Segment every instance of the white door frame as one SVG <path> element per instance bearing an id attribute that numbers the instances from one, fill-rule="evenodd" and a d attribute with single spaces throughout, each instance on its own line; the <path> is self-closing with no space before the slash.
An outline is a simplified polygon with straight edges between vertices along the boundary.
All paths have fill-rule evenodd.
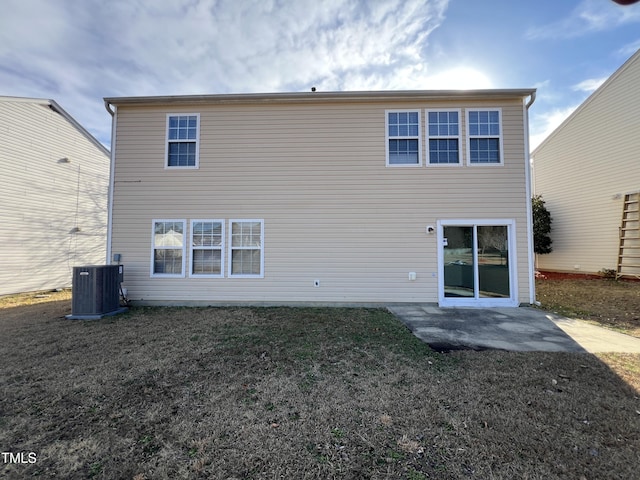
<path id="1" fill-rule="evenodd" d="M 446 219 L 437 221 L 437 245 L 438 267 L 438 298 L 440 307 L 515 307 L 519 306 L 517 282 L 516 233 L 516 223 L 514 219 Z M 485 226 L 507 226 L 508 244 L 509 286 L 510 298 L 477 298 L 445 297 L 444 292 L 444 226 L 460 226 L 464 227 Z M 475 262 L 474 273 L 477 285 L 477 262 Z"/>

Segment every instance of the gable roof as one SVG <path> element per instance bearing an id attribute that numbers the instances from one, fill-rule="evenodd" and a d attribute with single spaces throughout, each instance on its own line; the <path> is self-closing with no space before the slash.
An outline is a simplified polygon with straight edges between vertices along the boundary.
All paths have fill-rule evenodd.
<path id="1" fill-rule="evenodd" d="M 31 104 L 41 105 L 49 108 L 60 115 L 72 125 L 77 130 L 107 156 L 110 156 L 110 151 L 92 135 L 54 100 L 50 99 L 6 96 L 0 96 L 0 102 L 24 103 Z"/>
<path id="2" fill-rule="evenodd" d="M 536 88 L 526 89 L 497 89 L 475 90 L 423 90 L 401 91 L 356 91 L 263 93 L 226 94 L 127 97 L 110 97 L 104 98 L 106 109 L 113 114 L 108 105 L 129 105 L 185 103 L 190 104 L 234 104 L 260 103 L 317 102 L 336 101 L 351 102 L 397 100 L 470 99 L 481 99 L 494 98 L 498 99 L 535 97 Z"/>
<path id="3" fill-rule="evenodd" d="M 580 112 L 586 108 L 605 91 L 609 88 L 612 83 L 633 65 L 640 60 L 640 49 L 639 49 L 620 67 L 581 104 L 553 131 L 538 145 L 531 155 L 533 157 L 537 151 L 544 147 L 547 143 L 569 124 Z"/>

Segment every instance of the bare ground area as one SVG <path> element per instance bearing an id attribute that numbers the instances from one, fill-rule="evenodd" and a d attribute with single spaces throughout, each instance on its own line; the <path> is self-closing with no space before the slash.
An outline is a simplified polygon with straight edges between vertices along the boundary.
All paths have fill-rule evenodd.
<path id="1" fill-rule="evenodd" d="M 386 311 L 373 309 L 213 308 L 136 308 L 126 314 L 97 321 L 71 321 L 62 317 L 70 311 L 68 292 L 38 299 L 0 300 L 0 317 L 2 372 L 0 379 L 0 451 L 36 453 L 36 463 L 14 464 L 0 462 L 0 478 L 136 479 L 203 478 L 248 479 L 277 478 L 530 479 L 600 479 L 637 477 L 637 460 L 640 449 L 640 384 L 636 391 L 605 363 L 612 359 L 637 365 L 640 359 L 617 356 L 599 358 L 588 354 L 480 352 L 436 353 L 420 342 Z"/>

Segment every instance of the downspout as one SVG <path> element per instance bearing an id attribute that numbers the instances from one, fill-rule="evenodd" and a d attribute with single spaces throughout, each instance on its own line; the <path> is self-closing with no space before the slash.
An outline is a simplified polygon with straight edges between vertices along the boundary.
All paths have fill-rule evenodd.
<path id="1" fill-rule="evenodd" d="M 535 279 L 535 257 L 533 239 L 532 199 L 532 178 L 529 139 L 529 110 L 536 98 L 535 90 L 531 95 L 523 110 L 524 116 L 525 164 L 526 203 L 527 215 L 528 258 L 529 293 L 530 291 L 529 304 L 536 304 Z"/>
<path id="2" fill-rule="evenodd" d="M 109 187 L 108 192 L 108 217 L 107 234 L 106 257 L 106 264 L 110 265 L 112 261 L 112 227 L 113 209 L 115 162 L 115 134 L 117 121 L 116 119 L 117 107 L 111 108 L 109 102 L 105 100 L 104 104 L 107 111 L 112 117 L 112 121 L 111 144 L 110 149 L 111 153 L 110 164 Z"/>

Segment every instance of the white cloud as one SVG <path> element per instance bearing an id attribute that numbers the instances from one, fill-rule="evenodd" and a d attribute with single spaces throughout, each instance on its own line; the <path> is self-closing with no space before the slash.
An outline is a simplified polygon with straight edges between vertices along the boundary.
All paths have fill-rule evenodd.
<path id="1" fill-rule="evenodd" d="M 340 78 L 331 78 L 325 83 L 319 84 L 319 90 L 436 90 L 441 89 L 452 90 L 493 88 L 493 84 L 489 77 L 482 72 L 471 67 L 460 66 L 432 74 L 420 63 L 400 67 L 392 73 L 368 72 L 351 72 Z"/>
<path id="2" fill-rule="evenodd" d="M 585 92 L 590 93 L 594 91 L 602 85 L 609 77 L 600 77 L 602 78 L 591 79 L 587 79 L 573 86 L 572 85 L 572 90 L 577 91 L 581 91 Z"/>
<path id="3" fill-rule="evenodd" d="M 637 40 L 626 45 L 619 49 L 616 53 L 620 56 L 626 60 L 627 58 L 631 57 L 634 53 L 640 49 L 640 39 Z"/>
<path id="4" fill-rule="evenodd" d="M 483 89 L 492 88 L 493 84 L 490 78 L 482 72 L 471 67 L 459 66 L 427 77 L 425 80 L 426 88 L 433 89 Z"/>
<path id="5" fill-rule="evenodd" d="M 28 11 L 21 6 L 24 2 L 10 0 L 15 22 L 8 17 L 0 24 L 0 58 L 26 74 L 27 81 L 36 86 L 40 77 L 51 78 L 57 90 L 90 88 L 95 84 L 115 94 L 137 95 L 285 90 L 289 86 L 323 81 L 344 73 L 376 74 L 393 79 L 394 71 L 406 66 L 424 62 L 423 51 L 427 37 L 441 22 L 448 0 L 402 0 L 354 3 L 348 0 L 278 2 L 258 0 L 193 0 L 189 2 L 119 1 L 104 2 L 99 0 L 54 3 L 40 0 L 42 10 L 35 24 L 46 26 L 36 36 L 25 26 L 32 23 L 28 12 L 39 9 L 31 4 Z"/>
<path id="6" fill-rule="evenodd" d="M 327 90 L 349 90 L 374 86 L 378 89 L 428 87 L 427 62 L 424 54 L 430 33 L 442 23 L 449 0 L 378 0 L 354 2 L 350 0 L 185 0 L 169 2 L 150 0 L 68 0 L 60 3 L 47 0 L 4 0 L 0 26 L 0 82 L 4 87 L 3 95 L 52 97 L 88 128 L 86 110 L 93 114 L 103 109 L 101 97 L 148 95 L 306 90 L 313 86 Z M 107 136 L 109 119 L 105 111 L 103 127 L 95 127 Z"/>
<path id="7" fill-rule="evenodd" d="M 532 151 L 536 148 L 558 127 L 578 108 L 579 104 L 564 108 L 554 109 L 541 114 L 532 115 L 530 123 L 530 150 Z"/>
<path id="8" fill-rule="evenodd" d="M 640 5 L 623 7 L 611 1 L 595 0 L 582 0 L 569 16 L 550 24 L 529 29 L 525 36 L 530 39 L 540 39 L 573 38 L 600 31 L 612 30 L 621 25 L 640 22 Z"/>

